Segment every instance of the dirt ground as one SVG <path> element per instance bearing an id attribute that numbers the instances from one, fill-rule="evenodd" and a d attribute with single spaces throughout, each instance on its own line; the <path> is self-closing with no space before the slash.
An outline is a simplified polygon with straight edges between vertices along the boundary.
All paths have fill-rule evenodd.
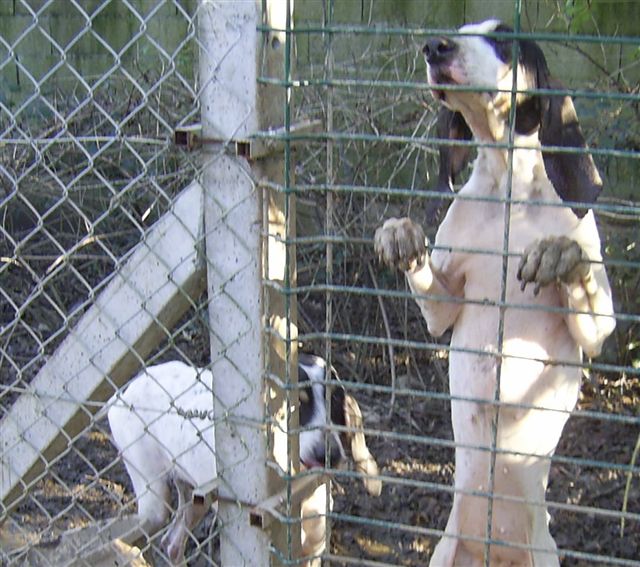
<path id="1" fill-rule="evenodd" d="M 425 565 L 436 540 L 429 535 L 431 529 L 444 529 L 451 500 L 446 488 L 451 483 L 453 470 L 453 450 L 436 443 L 452 439 L 447 404 L 442 401 L 409 396 L 397 399 L 391 419 L 386 419 L 390 401 L 381 395 L 359 392 L 357 397 L 364 412 L 366 427 L 382 434 L 369 436 L 369 446 L 387 480 L 379 499 L 369 496 L 360 482 L 352 478 L 341 478 L 334 485 L 335 499 L 331 546 L 332 559 L 325 561 L 327 565 L 363 564 L 366 560 L 394 565 L 413 566 Z M 12 523 L 37 533 L 41 541 L 54 541 L 60 531 L 81 526 L 90 521 L 107 518 L 132 510 L 122 506 L 132 498 L 129 479 L 109 440 L 106 421 L 101 421 L 93 431 L 81 437 L 66 456 L 59 461 L 20 507 L 11 515 Z M 563 566 L 600 565 L 609 557 L 632 560 L 640 558 L 640 523 L 627 522 L 624 537 L 620 536 L 620 520 L 606 514 L 621 510 L 626 477 L 620 470 L 587 464 L 556 462 L 552 469 L 549 492 L 549 502 L 587 507 L 579 510 L 551 509 L 551 528 L 559 547 L 565 551 Z M 567 424 L 557 455 L 627 465 L 638 432 L 637 427 L 614 422 L 574 417 Z M 629 512 L 640 512 L 640 483 L 634 478 L 628 504 Z M 581 407 L 593 409 L 598 403 L 596 389 L 585 384 Z M 203 541 L 212 530 L 213 517 L 209 517 L 198 529 L 197 537 Z M 197 553 L 189 565 L 199 567 L 212 564 Z M 206 550 L 216 554 L 215 536 Z M 579 554 L 594 554 L 603 558 L 587 560 Z"/>
<path id="2" fill-rule="evenodd" d="M 363 517 L 361 526 L 339 521 L 333 530 L 332 549 L 336 554 L 409 566 L 424 565 L 438 539 L 426 535 L 430 529 L 444 529 L 451 501 L 449 493 L 429 487 L 387 483 L 380 499 L 373 499 L 354 481 L 343 493 L 336 496 L 336 513 Z M 563 566 L 604 565 L 607 557 L 640 559 L 640 524 L 628 522 L 621 538 L 619 519 L 605 516 L 603 512 L 621 510 L 626 475 L 618 470 L 573 464 L 555 463 L 551 471 L 548 501 L 561 504 L 574 504 L 588 509 L 577 511 L 551 508 L 551 529 L 559 548 L 566 551 L 561 562 Z M 383 439 L 371 439 L 370 444 L 384 474 L 405 481 L 409 479 L 446 486 L 451 483 L 453 471 L 453 450 L 419 442 L 392 441 Z M 576 418 L 569 419 L 557 455 L 622 464 L 627 464 L 638 430 L 635 426 Z M 452 439 L 448 413 L 430 403 L 412 404 L 403 402 L 386 429 L 444 439 Z M 628 511 L 639 511 L 640 487 L 634 481 L 628 504 Z M 388 522 L 393 526 L 376 527 L 367 520 L 374 518 Z M 594 560 L 582 559 L 579 554 L 593 554 L 604 557 Z M 378 401 L 378 411 L 385 411 L 385 404 Z"/>
<path id="3" fill-rule="evenodd" d="M 361 341 L 335 344 L 335 362 L 345 383 L 365 383 L 367 388 L 352 391 L 364 413 L 365 427 L 372 432 L 367 441 L 385 479 L 380 498 L 369 497 L 360 481 L 343 475 L 334 481 L 334 508 L 328 565 L 386 565 L 425 566 L 438 536 L 432 530 L 443 530 L 450 510 L 453 469 L 452 433 L 446 391 L 446 360 L 435 360 L 433 352 L 405 349 L 416 364 L 398 363 L 398 393 L 392 413 L 389 394 L 369 387 L 388 384 L 389 365 L 381 353 L 387 349 Z M 640 560 L 640 480 L 636 474 L 631 482 L 627 508 L 636 517 L 628 520 L 622 537 L 618 514 L 623 506 L 627 468 L 639 433 L 637 418 L 640 401 L 640 377 L 631 373 L 627 377 L 595 375 L 584 381 L 577 414 L 568 421 L 551 471 L 548 495 L 551 517 L 551 530 L 563 555 L 562 566 L 603 565 L 610 559 Z M 92 522 L 133 512 L 131 484 L 111 442 L 105 419 L 78 438 L 65 455 L 61 455 L 1 527 L 20 539 L 54 544 L 61 531 L 82 527 Z M 205 322 L 195 316 L 192 323 L 183 321 L 172 340 L 173 347 L 197 365 L 205 365 L 209 350 Z M 352 320 L 343 320 L 344 332 L 378 336 L 382 325 L 368 298 L 347 298 L 351 311 L 338 303 L 336 311 L 368 313 L 361 330 L 348 327 Z M 203 555 L 217 553 L 214 519 L 211 514 L 195 533 L 206 553 L 194 554 L 189 567 L 203 567 L 213 564 Z M 393 311 L 407 317 L 391 321 L 396 336 L 402 336 L 402 329 L 410 329 L 415 333 L 426 332 L 417 307 L 411 303 L 407 313 L 401 305 Z M 301 321 L 324 321 L 323 299 L 312 295 L 298 305 Z M 33 358 L 28 337 L 16 336 L 14 342 L 23 362 Z M 0 374 L 0 384 L 15 384 L 19 378 L 5 366 Z M 177 358 L 177 353 L 167 349 L 159 354 L 162 360 Z M 0 403 L 4 407 L 13 401 L 10 388 Z M 583 415 L 579 410 L 595 412 L 597 417 Z M 9 549 L 0 532 L 2 550 Z M 315 330 L 308 322 L 306 332 Z M 625 422 L 623 416 L 637 416 Z M 307 347 L 318 352 L 319 345 Z M 406 368 L 416 368 L 415 376 Z M 396 352 L 398 360 L 406 355 Z M 29 372 L 38 372 L 35 364 Z"/>

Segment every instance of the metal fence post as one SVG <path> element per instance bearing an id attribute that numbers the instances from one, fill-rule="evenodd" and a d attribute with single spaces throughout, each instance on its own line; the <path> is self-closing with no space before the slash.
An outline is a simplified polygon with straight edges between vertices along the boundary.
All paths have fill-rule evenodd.
<path id="1" fill-rule="evenodd" d="M 270 521 L 268 534 L 263 516 L 252 514 L 252 509 L 286 487 L 277 468 L 266 464 L 275 460 L 288 473 L 297 465 L 297 451 L 287 439 L 285 459 L 272 457 L 276 427 L 266 426 L 278 422 L 285 434 L 292 425 L 284 394 L 276 381 L 264 382 L 265 374 L 286 378 L 293 366 L 291 308 L 288 301 L 271 292 L 263 293 L 262 278 L 277 279 L 284 284 L 293 272 L 281 239 L 273 238 L 263 247 L 262 218 L 268 219 L 266 229 L 286 239 L 289 225 L 283 195 L 262 194 L 258 181 L 265 178 L 280 184 L 284 171 L 284 155 L 251 156 L 249 138 L 258 131 L 284 125 L 285 89 L 258 85 L 258 74 L 261 67 L 268 73 L 282 73 L 285 45 L 284 32 L 262 33 L 257 31 L 263 7 L 261 2 L 220 3 L 202 2 L 199 11 L 199 29 L 201 41 L 200 68 L 202 83 L 202 118 L 204 139 L 213 140 L 206 155 L 212 160 L 204 167 L 206 249 L 208 268 L 209 311 L 216 425 L 216 451 L 219 485 L 218 517 L 221 527 L 221 561 L 223 565 L 266 565 L 279 562 L 278 557 L 292 557 L 299 540 L 299 525 Z M 268 26 L 285 23 L 289 2 L 265 2 L 264 11 Z M 277 330 L 265 342 L 263 330 L 269 323 Z M 284 267 L 280 276 L 272 276 L 277 265 Z M 277 552 L 271 555 L 270 540 Z"/>

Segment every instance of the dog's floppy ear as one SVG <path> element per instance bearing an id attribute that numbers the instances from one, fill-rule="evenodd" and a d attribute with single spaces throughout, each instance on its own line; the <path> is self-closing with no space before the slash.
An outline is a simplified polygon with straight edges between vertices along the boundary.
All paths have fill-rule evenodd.
<path id="1" fill-rule="evenodd" d="M 437 183 L 433 190 L 442 193 L 451 193 L 457 177 L 470 160 L 472 147 L 465 145 L 449 145 L 442 142 L 438 148 L 439 158 L 439 169 Z M 438 114 L 436 125 L 436 132 L 439 140 L 456 140 L 467 141 L 472 139 L 472 133 L 461 113 L 442 107 Z M 440 215 L 445 198 L 433 198 L 427 202 L 426 217 L 430 223 L 436 222 Z"/>
<path id="2" fill-rule="evenodd" d="M 582 150 L 587 148 L 571 97 L 567 95 L 535 95 L 521 96 L 516 111 L 516 132 L 520 134 L 531 134 L 537 127 L 542 149 L 543 159 L 547 175 L 562 200 L 583 203 L 588 206 L 573 208 L 574 212 L 580 217 L 584 216 L 589 204 L 595 202 L 602 188 L 602 182 L 591 155 L 585 152 L 580 153 L 560 152 L 544 148 L 552 146 Z M 562 90 L 562 84 L 551 76 L 543 51 L 535 42 L 528 40 L 519 40 L 519 64 L 525 71 L 528 86 L 541 90 Z"/>
<path id="3" fill-rule="evenodd" d="M 564 148 L 586 149 L 587 145 L 581 130 L 572 100 L 568 95 L 549 95 L 539 132 L 545 168 L 548 176 L 556 191 L 563 200 L 584 203 L 585 207 L 572 208 L 578 217 L 585 216 L 590 204 L 595 202 L 602 189 L 602 181 L 592 157 L 589 153 L 568 153 L 549 150 L 545 150 L 545 146 L 556 146 Z M 562 89 L 561 83 L 550 79 L 549 86 L 554 89 Z"/>
<path id="4" fill-rule="evenodd" d="M 471 147 L 467 145 L 453 145 L 441 144 L 439 148 L 439 172 L 436 190 L 444 192 L 452 191 L 456 178 L 468 163 L 470 159 Z M 436 129 L 439 139 L 466 141 L 472 140 L 472 132 L 460 112 L 452 111 L 443 106 L 438 113 Z"/>
<path id="5" fill-rule="evenodd" d="M 519 65 L 524 72 L 526 84 L 531 88 L 538 89 L 550 89 L 550 74 L 544 53 L 538 44 L 530 40 L 523 39 L 518 41 Z M 515 129 L 518 134 L 530 135 L 541 127 L 549 102 L 547 96 L 519 94 L 516 110 Z"/>
<path id="6" fill-rule="evenodd" d="M 366 488 L 369 493 L 374 496 L 380 496 L 382 485 L 382 481 L 378 478 L 379 470 L 376 462 L 369 451 L 364 434 L 362 414 L 358 404 L 354 398 L 349 395 L 345 395 L 344 400 L 344 413 L 347 426 L 350 430 L 348 434 L 351 444 L 351 451 L 353 460 L 357 471 L 364 474 L 363 481 Z"/>

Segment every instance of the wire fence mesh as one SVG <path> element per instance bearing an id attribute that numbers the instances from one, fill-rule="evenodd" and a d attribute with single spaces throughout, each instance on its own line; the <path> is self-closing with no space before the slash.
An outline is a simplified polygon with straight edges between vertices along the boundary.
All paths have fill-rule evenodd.
<path id="1" fill-rule="evenodd" d="M 65 553 L 51 554 L 62 534 L 121 515 L 130 501 L 130 481 L 116 457 L 105 420 L 92 429 L 89 418 L 130 372 L 145 362 L 169 356 L 202 366 L 209 359 L 198 285 L 180 275 L 190 259 L 173 255 L 190 240 L 201 238 L 197 224 L 179 213 L 172 202 L 202 169 L 198 157 L 173 145 L 174 128 L 198 120 L 196 2 L 54 2 L 2 2 L 0 125 L 2 143 L 0 148 L 2 337 L 3 499 L 7 504 L 7 484 L 15 484 L 17 499 L 3 511 L 2 564 L 64 564 Z M 24 441 L 40 450 L 40 438 L 58 436 L 27 475 Z M 153 227 L 168 210 L 171 218 L 160 228 L 184 243 L 168 245 Z M 66 549 L 74 558 L 97 534 L 84 533 Z M 165 278 L 143 282 L 125 265 L 133 257 L 150 278 Z M 163 302 L 176 293 L 186 304 L 163 314 Z M 77 414 L 66 425 L 58 408 L 77 405 Z M 34 415 L 25 406 L 31 398 L 37 400 Z M 116 351 L 125 359 L 118 366 L 111 363 Z M 193 314 L 176 322 L 187 306 Z M 23 427 L 18 440 L 8 432 Z M 59 349 L 75 340 L 77 348 Z M 108 289 L 113 289 L 102 301 L 96 299 Z M 53 361 L 52 371 L 41 373 Z M 153 345 L 162 338 L 162 348 Z"/>
<path id="2" fill-rule="evenodd" d="M 294 29 L 282 37 L 291 49 L 290 70 L 259 68 L 259 83 L 286 99 L 284 132 L 262 131 L 257 139 L 285 146 L 279 178 L 250 178 L 251 194 L 288 200 L 284 223 L 297 229 L 281 237 L 263 222 L 262 243 L 284 242 L 295 279 L 275 281 L 266 274 L 263 288 L 276 291 L 265 302 L 296 301 L 284 311 L 299 335 L 286 336 L 285 363 L 295 360 L 295 347 L 321 355 L 339 372 L 342 387 L 360 403 L 368 445 L 384 479 L 381 497 L 370 495 L 356 466 L 340 469 L 327 462 L 321 469 L 333 478 L 333 507 L 322 501 L 319 509 L 327 513 L 325 564 L 425 565 L 444 531 L 454 495 L 454 441 L 449 384 L 449 359 L 459 348 L 431 335 L 402 273 L 381 266 L 373 249 L 373 234 L 386 218 L 408 216 L 421 223 L 432 243 L 446 210 L 460 194 L 437 190 L 438 150 L 446 142 L 437 128 L 439 105 L 428 89 L 422 46 L 425 42 L 465 23 L 497 16 L 543 47 L 551 70 L 572 93 L 585 137 L 606 185 L 595 207 L 606 270 L 613 290 L 617 327 L 600 357 L 583 361 L 580 397 L 552 458 L 547 501 L 562 565 L 640 565 L 640 467 L 632 462 L 639 432 L 638 325 L 638 204 L 634 189 L 638 175 L 638 37 L 632 24 L 640 15 L 635 3 L 526 1 L 491 3 L 475 2 L 347 2 L 300 0 L 294 6 Z M 0 533 L 0 563 L 11 565 L 69 565 L 64 553 L 80 552 L 101 537 L 135 510 L 135 490 L 105 417 L 105 401 L 140 369 L 175 359 L 205 370 L 178 392 L 156 378 L 145 392 L 145 403 L 156 398 L 172 408 L 135 413 L 128 432 L 143 424 L 154 443 L 169 444 L 170 417 L 193 411 L 191 391 L 231 366 L 252 395 L 257 383 L 234 348 L 242 337 L 217 335 L 211 319 L 251 321 L 222 309 L 230 303 L 242 314 L 248 307 L 225 290 L 252 261 L 223 274 L 218 261 L 237 252 L 224 246 L 202 266 L 197 254 L 181 256 L 178 242 L 199 250 L 219 243 L 217 229 L 231 229 L 242 207 L 226 202 L 225 187 L 181 204 L 179 195 L 213 165 L 228 160 L 228 146 L 218 150 L 189 128 L 201 120 L 203 93 L 198 58 L 224 61 L 225 54 L 209 53 L 197 30 L 206 2 L 167 0 L 114 2 L 106 1 L 19 0 L 0 4 L 0 332 L 0 392 L 3 476 L 21 476 L 14 489 L 4 491 Z M 208 514 L 187 539 L 189 565 L 221 565 L 220 539 L 229 518 Z M 31 468 L 18 466 L 10 424 L 38 422 L 44 414 L 48 429 L 24 428 L 21 436 L 38 452 L 37 436 L 56 435 Z M 205 228 L 189 214 L 194 202 L 211 199 L 207 206 L 219 207 L 218 223 Z M 287 364 L 271 366 L 267 356 L 261 375 L 293 392 Z M 285 525 L 298 526 L 289 479 L 293 469 L 268 464 L 287 481 Z M 144 555 L 153 565 L 167 559 L 158 534 Z M 266 316 L 261 330 L 245 324 L 243 333 L 279 334 L 278 320 Z M 251 456 L 234 454 L 231 469 L 253 476 Z M 65 427 L 53 409 L 69 401 L 78 409 Z M 322 131 L 296 131 L 294 124 L 319 118 Z M 110 285 L 126 292 L 101 302 L 98 298 Z M 272 549 L 272 561 L 293 565 L 299 562 Z M 286 29 L 286 24 L 257 26 L 262 34 Z M 39 401 L 28 411 L 19 405 L 26 395 Z M 222 492 L 242 510 L 246 498 Z M 158 490 L 147 477 L 144 493 L 157 496 Z M 194 144 L 175 144 L 176 129 Z M 70 337 L 86 350 L 65 350 Z M 346 428 L 335 422 L 324 430 L 342 433 Z M 84 564 L 99 565 L 97 556 L 85 555 Z M 469 253 L 478 253 L 482 244 L 471 241 Z M 500 247 L 484 257 L 504 258 Z M 106 354 L 123 351 L 114 365 Z M 120 451 L 146 435 L 140 431 Z M 45 369 L 48 381 L 35 382 Z"/>

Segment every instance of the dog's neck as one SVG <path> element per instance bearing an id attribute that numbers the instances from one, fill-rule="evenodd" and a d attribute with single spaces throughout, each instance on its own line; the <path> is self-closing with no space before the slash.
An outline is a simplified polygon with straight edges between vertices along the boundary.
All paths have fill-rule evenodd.
<path id="1" fill-rule="evenodd" d="M 484 106 L 482 114 L 476 109 L 472 112 L 464 114 L 476 142 L 480 143 L 474 170 L 485 181 L 476 188 L 484 194 L 502 197 L 506 196 L 508 170 L 512 171 L 511 195 L 515 198 L 529 199 L 538 196 L 532 193 L 539 193 L 547 180 L 537 131 L 527 135 L 514 133 L 511 145 L 509 142 L 510 132 L 503 113 L 496 108 Z M 494 147 L 497 143 L 504 147 Z"/>

